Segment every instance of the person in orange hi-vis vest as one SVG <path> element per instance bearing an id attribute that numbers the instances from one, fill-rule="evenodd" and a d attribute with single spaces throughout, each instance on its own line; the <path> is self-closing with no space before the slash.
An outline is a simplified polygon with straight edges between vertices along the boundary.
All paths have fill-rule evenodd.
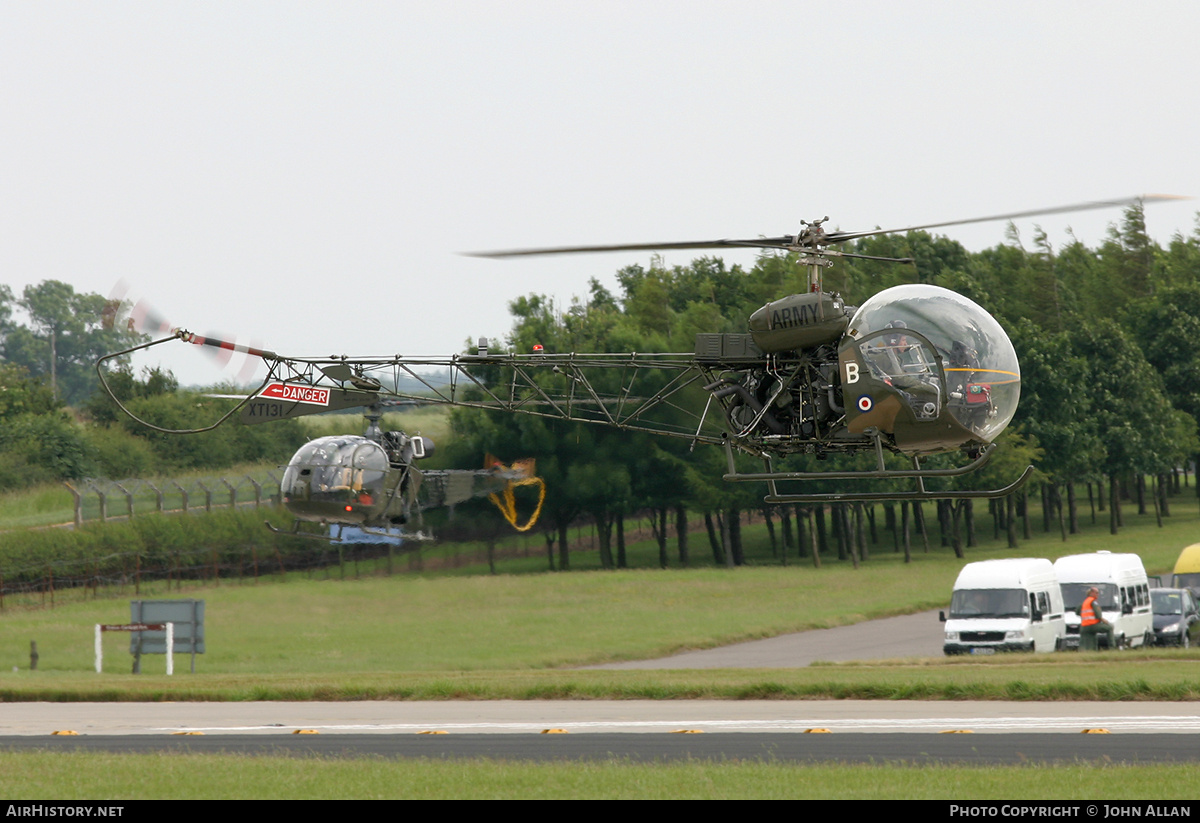
<path id="1" fill-rule="evenodd" d="M 1080 610 L 1081 619 L 1080 634 L 1080 650 L 1098 650 L 1098 636 L 1102 634 L 1107 635 L 1108 648 L 1114 648 L 1113 626 L 1103 616 L 1102 611 L 1097 601 L 1099 593 L 1098 588 L 1092 587 L 1088 591 Z"/>

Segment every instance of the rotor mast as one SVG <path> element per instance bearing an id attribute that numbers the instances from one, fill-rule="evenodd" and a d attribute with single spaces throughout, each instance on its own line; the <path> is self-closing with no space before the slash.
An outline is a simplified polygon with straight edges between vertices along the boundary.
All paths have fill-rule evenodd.
<path id="1" fill-rule="evenodd" d="M 802 230 L 794 238 L 794 249 L 799 255 L 798 262 L 808 268 L 808 291 L 812 293 L 822 292 L 822 269 L 832 265 L 821 245 L 829 242 L 821 225 L 830 219 L 826 216 L 821 219 L 810 222 L 801 220 Z"/>

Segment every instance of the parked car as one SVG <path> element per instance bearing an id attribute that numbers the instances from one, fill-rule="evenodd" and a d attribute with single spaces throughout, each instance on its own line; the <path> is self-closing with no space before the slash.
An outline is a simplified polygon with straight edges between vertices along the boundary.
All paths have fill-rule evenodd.
<path id="1" fill-rule="evenodd" d="M 1188 588 L 1162 588 L 1150 590 L 1153 615 L 1154 641 L 1156 645 L 1177 645 L 1187 649 L 1193 643 L 1200 639 L 1200 609 Z"/>

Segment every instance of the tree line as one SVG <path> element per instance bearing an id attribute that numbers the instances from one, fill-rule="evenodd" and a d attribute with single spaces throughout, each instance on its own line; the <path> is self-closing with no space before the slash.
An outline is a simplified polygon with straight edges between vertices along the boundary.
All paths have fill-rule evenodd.
<path id="1" fill-rule="evenodd" d="M 915 282 L 936 284 L 963 293 L 994 314 L 1013 339 L 1023 368 L 1022 397 L 1014 424 L 1002 435 L 1000 452 L 988 467 L 957 484 L 988 489 L 1007 484 L 1029 463 L 1038 467 L 1036 479 L 1012 499 L 988 503 L 993 529 L 1014 543 L 1028 526 L 1026 494 L 1041 494 L 1043 509 L 1067 535 L 1077 530 L 1083 498 L 1108 515 L 1114 531 L 1120 527 L 1123 499 L 1168 515 L 1166 493 L 1200 452 L 1196 423 L 1200 403 L 1200 230 L 1161 246 L 1148 237 L 1141 207 L 1130 207 L 1096 249 L 1075 240 L 1054 249 L 1040 229 L 1026 242 L 1011 226 L 1005 243 L 974 253 L 948 238 L 923 232 L 862 238 L 845 249 L 865 255 L 914 258 L 913 267 L 845 257 L 826 275 L 825 287 L 857 305 L 885 287 Z M 95 383 L 94 358 L 137 341 L 139 336 L 105 321 L 114 308 L 98 295 L 77 295 L 69 285 L 48 280 L 17 297 L 5 286 L 0 291 L 0 489 L 91 474 L 123 477 L 192 468 L 219 468 L 254 459 L 284 460 L 305 438 L 296 420 L 252 427 L 229 425 L 207 434 L 183 437 L 156 433 L 122 416 Z M 719 449 L 668 439 L 536 418 L 458 409 L 453 412 L 454 440 L 440 456 L 450 464 L 472 469 L 486 451 L 507 459 L 535 456 L 549 490 L 541 519 L 552 564 L 567 569 L 566 528 L 581 515 L 595 520 L 603 565 L 623 566 L 625 517 L 638 510 L 651 518 L 662 565 L 688 562 L 690 552 L 711 550 L 718 563 L 737 565 L 744 561 L 740 537 L 741 512 L 761 508 L 762 487 L 722 482 L 725 458 Z M 766 302 L 806 289 L 806 273 L 793 256 L 764 253 L 748 269 L 706 256 L 681 266 L 631 265 L 618 271 L 616 294 L 593 279 L 588 293 L 560 306 L 544 295 L 528 294 L 510 302 L 513 326 L 506 342 L 511 351 L 531 352 L 535 343 L 550 351 L 688 351 L 697 332 L 744 333 L 748 316 Z M 776 511 L 783 543 L 816 559 L 833 552 L 855 561 L 867 548 L 861 535 L 876 529 L 874 507 L 833 506 Z M 116 365 L 108 378 L 115 394 L 139 415 L 178 429 L 218 416 L 227 402 L 180 389 L 171 374 L 153 369 L 136 376 L 127 365 Z M 975 505 L 939 503 L 933 513 L 958 554 L 975 539 Z M 921 506 L 885 506 L 885 524 L 905 536 L 922 533 L 927 514 Z M 708 547 L 689 544 L 688 517 L 703 516 Z M 786 468 L 816 469 L 813 458 L 800 456 Z M 839 484 L 817 480 L 810 491 L 839 491 Z"/>
<path id="2" fill-rule="evenodd" d="M 100 389 L 95 363 L 98 357 L 144 341 L 144 336 L 115 321 L 120 307 L 100 295 L 79 293 L 67 283 L 49 280 L 25 288 L 19 299 L 8 286 L 0 285 L 0 491 L 25 488 L 33 484 L 91 476 L 126 478 L 195 469 L 222 469 L 238 463 L 267 459 L 283 460 L 306 439 L 295 421 L 271 427 L 228 426 L 209 433 L 181 438 L 150 430 L 120 413 L 110 397 Z M 199 419 L 215 420 L 232 402 L 181 389 L 171 373 L 155 368 L 136 376 L 127 362 L 114 365 L 106 378 L 115 395 L 138 415 L 178 429 L 194 426 Z"/>

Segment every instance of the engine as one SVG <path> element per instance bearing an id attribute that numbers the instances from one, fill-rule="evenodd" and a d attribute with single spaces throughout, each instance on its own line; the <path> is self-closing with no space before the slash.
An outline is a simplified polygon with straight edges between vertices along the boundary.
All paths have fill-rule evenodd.
<path id="1" fill-rule="evenodd" d="M 705 387 L 725 408 L 731 432 L 738 437 L 777 437 L 809 442 L 795 442 L 796 451 L 808 451 L 815 447 L 813 441 L 826 435 L 843 416 L 843 410 L 836 347 L 824 345 L 798 353 L 792 352 L 773 356 L 761 355 L 753 365 L 726 362 L 723 370 L 712 369 L 716 378 Z M 720 335 L 724 337 L 743 337 L 739 335 Z"/>
<path id="2" fill-rule="evenodd" d="M 705 388 L 723 403 L 732 434 L 740 438 L 771 438 L 776 450 L 797 451 L 817 451 L 819 442 L 843 419 L 837 346 L 855 309 L 845 305 L 837 294 L 818 292 L 793 295 L 767 304 L 750 316 L 748 334 L 698 334 L 695 353 L 700 364 L 711 364 L 709 371 L 714 378 Z"/>

